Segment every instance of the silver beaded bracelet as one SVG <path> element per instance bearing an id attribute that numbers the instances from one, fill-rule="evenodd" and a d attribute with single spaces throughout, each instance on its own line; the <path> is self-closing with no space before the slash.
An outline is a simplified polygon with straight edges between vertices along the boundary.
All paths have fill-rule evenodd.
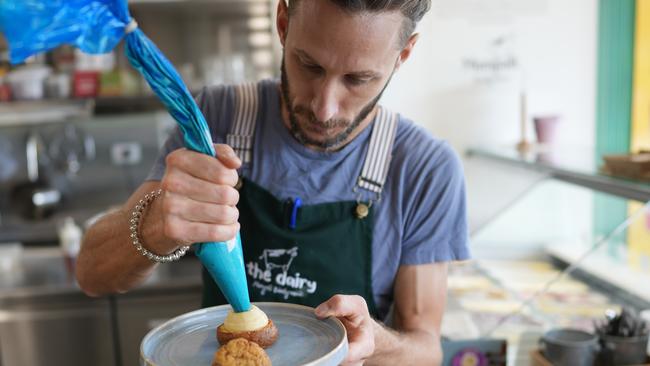
<path id="1" fill-rule="evenodd" d="M 145 195 L 143 199 L 139 200 L 132 213 L 130 221 L 130 236 L 132 240 L 132 243 L 138 252 L 149 259 L 156 262 L 165 263 L 175 261 L 184 256 L 189 249 L 189 246 L 183 246 L 179 248 L 171 254 L 162 256 L 151 252 L 142 246 L 141 241 L 138 236 L 138 229 L 146 207 L 157 197 L 163 192 L 160 188 L 159 190 L 153 191 Z"/>

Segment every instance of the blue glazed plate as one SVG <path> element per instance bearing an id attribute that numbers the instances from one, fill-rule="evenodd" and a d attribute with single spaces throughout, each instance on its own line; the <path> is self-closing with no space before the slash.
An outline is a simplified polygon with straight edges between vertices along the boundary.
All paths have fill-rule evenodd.
<path id="1" fill-rule="evenodd" d="M 313 308 L 294 304 L 260 302 L 255 304 L 269 316 L 278 328 L 279 334 L 277 342 L 266 350 L 274 365 L 290 366 L 294 365 L 333 366 L 338 365 L 346 356 L 348 347 L 345 329 L 340 321 L 335 318 L 320 320 L 314 316 Z M 140 364 L 148 366 L 202 365 L 209 366 L 219 345 L 216 339 L 216 328 L 222 324 L 231 306 L 223 305 L 190 312 L 172 319 L 150 331 L 143 339 L 140 349 Z"/>

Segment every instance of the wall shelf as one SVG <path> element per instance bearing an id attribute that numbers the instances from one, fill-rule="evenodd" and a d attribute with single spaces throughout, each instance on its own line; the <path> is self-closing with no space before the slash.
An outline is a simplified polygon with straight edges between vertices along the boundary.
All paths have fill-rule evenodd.
<path id="1" fill-rule="evenodd" d="M 94 100 L 90 99 L 82 100 L 41 101 L 27 101 L 4 103 L 0 103 L 0 126 L 7 126 L 55 123 L 65 122 L 72 119 L 87 117 L 92 115 L 94 108 Z"/>

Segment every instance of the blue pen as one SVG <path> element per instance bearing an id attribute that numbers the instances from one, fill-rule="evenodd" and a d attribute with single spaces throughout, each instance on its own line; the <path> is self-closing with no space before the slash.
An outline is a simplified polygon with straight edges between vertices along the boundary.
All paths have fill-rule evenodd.
<path id="1" fill-rule="evenodd" d="M 302 206 L 302 202 L 300 198 L 296 196 L 296 198 L 293 202 L 293 204 L 290 219 L 289 227 L 291 230 L 295 230 L 296 228 L 297 213 L 299 208 Z"/>

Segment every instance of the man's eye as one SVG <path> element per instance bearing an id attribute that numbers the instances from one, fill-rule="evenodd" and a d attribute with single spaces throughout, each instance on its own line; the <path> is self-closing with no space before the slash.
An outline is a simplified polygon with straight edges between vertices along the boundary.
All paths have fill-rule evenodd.
<path id="1" fill-rule="evenodd" d="M 350 75 L 346 75 L 345 78 L 347 83 L 348 83 L 355 86 L 362 85 L 368 82 L 369 80 L 368 78 L 358 77 Z"/>
<path id="2" fill-rule="evenodd" d="M 320 74 L 323 72 L 323 68 L 317 65 L 306 63 L 302 63 L 303 67 L 307 70 L 311 72 L 316 74 Z"/>

